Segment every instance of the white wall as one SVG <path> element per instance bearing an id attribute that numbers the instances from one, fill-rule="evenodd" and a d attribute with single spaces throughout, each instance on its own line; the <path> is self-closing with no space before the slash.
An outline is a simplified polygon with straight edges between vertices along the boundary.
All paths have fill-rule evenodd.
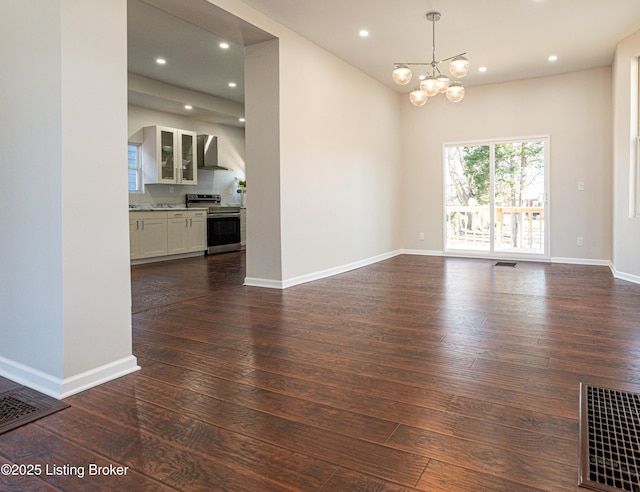
<path id="1" fill-rule="evenodd" d="M 286 96 L 281 97 L 281 188 L 283 249 L 283 279 L 289 279 L 389 253 L 401 247 L 399 218 L 401 214 L 400 187 L 400 113 L 395 93 L 302 38 L 297 38 L 281 44 L 281 92 Z"/>
<path id="2" fill-rule="evenodd" d="M 1 165 L 4 177 L 0 182 L 0 269 L 1 273 L 0 290 L 0 352 L 2 373 L 6 374 L 5 365 L 17 362 L 56 377 L 63 377 L 62 357 L 64 348 L 61 335 L 63 328 L 62 198 L 61 77 L 60 2 L 43 1 L 13 2 L 3 6 L 3 14 L 0 18 L 0 60 L 3 67 L 11 67 L 11 76 L 0 79 L 3 96 L 0 100 L 0 144 L 3 154 Z"/>
<path id="3" fill-rule="evenodd" d="M 0 328 L 0 374 L 59 398 L 137 369 L 131 350 L 130 281 L 128 254 L 126 171 L 126 0 L 27 0 L 3 5 L 0 38 L 3 65 L 12 67 L 11 76 L 0 79 L 3 93 L 1 133 L 5 176 L 0 197 L 3 236 L 0 245 L 0 310 L 3 319 Z"/>
<path id="4" fill-rule="evenodd" d="M 129 193 L 129 202 L 133 204 L 184 204 L 186 193 L 216 193 L 221 195 L 223 205 L 240 205 L 240 195 L 236 193 L 236 179 L 244 180 L 246 176 L 245 163 L 245 133 L 244 128 L 211 123 L 187 117 L 141 107 L 128 105 L 128 133 L 130 142 L 142 143 L 142 127 L 158 125 L 192 131 L 202 134 L 210 134 L 218 136 L 218 142 L 219 164 L 231 170 L 198 170 L 198 184 L 194 186 L 175 185 L 171 187 L 174 191 L 170 192 L 170 186 L 162 184 L 145 186 L 145 193 Z"/>
<path id="5" fill-rule="evenodd" d="M 449 103 L 442 95 L 434 98 L 421 108 L 411 106 L 406 96 L 402 96 L 403 176 L 404 214 L 403 245 L 409 249 L 439 252 L 443 251 L 443 184 L 442 145 L 448 142 L 549 135 L 551 152 L 550 161 L 551 178 L 550 201 L 551 236 L 550 254 L 553 259 L 591 263 L 609 262 L 611 255 L 611 69 L 603 68 L 588 71 L 508 83 L 467 88 L 465 99 L 459 103 Z M 584 247 L 576 247 L 576 236 L 584 237 Z M 585 182 L 585 191 L 577 191 L 578 180 Z M 419 232 L 426 232 L 424 242 L 418 239 Z"/>
<path id="6" fill-rule="evenodd" d="M 638 109 L 636 57 L 640 56 L 640 30 L 618 44 L 613 67 L 613 120 L 614 134 L 613 149 L 614 171 L 614 204 L 613 219 L 614 223 L 613 244 L 613 265 L 616 276 L 640 283 L 640 217 L 634 214 L 633 208 L 635 171 L 635 140 L 637 129 L 636 117 Z"/>
<path id="7" fill-rule="evenodd" d="M 279 44 L 278 39 L 250 46 L 245 48 L 245 100 L 246 132 L 247 183 L 254 183 L 247 191 L 247 206 L 246 283 L 250 285 L 262 285 L 276 288 L 281 286 L 282 268 L 280 141 Z"/>
<path id="8" fill-rule="evenodd" d="M 248 195 L 248 227 L 251 227 L 252 208 L 280 210 L 280 221 L 262 222 L 262 227 L 279 228 L 281 240 L 280 257 L 261 258 L 259 262 L 282 262 L 280 278 L 263 279 L 289 284 L 307 280 L 391 253 L 401 247 L 399 216 L 401 209 L 400 182 L 400 113 L 396 93 L 296 34 L 236 0 L 209 0 L 217 5 L 270 33 L 278 38 L 279 70 L 278 75 L 280 111 L 277 120 L 251 121 L 250 94 L 247 86 L 247 146 L 251 146 L 250 125 L 258 132 L 263 128 L 271 135 L 270 125 L 279 125 L 279 199 L 256 203 L 255 186 L 271 186 L 251 179 L 251 167 L 261 165 L 257 160 L 259 152 L 247 153 L 247 167 L 250 180 Z M 254 278 L 263 275 L 253 270 L 251 238 L 249 234 L 247 254 L 247 275 Z M 258 194 L 267 198 L 267 192 Z M 247 65 L 245 74 L 252 69 Z"/>

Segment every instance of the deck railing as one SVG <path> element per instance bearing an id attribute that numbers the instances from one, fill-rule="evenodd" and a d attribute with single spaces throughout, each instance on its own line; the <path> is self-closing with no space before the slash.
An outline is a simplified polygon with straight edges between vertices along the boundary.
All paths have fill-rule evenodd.
<path id="1" fill-rule="evenodd" d="M 495 207 L 495 249 L 507 247 L 538 249 L 544 246 L 544 207 Z M 447 238 L 448 244 L 475 246 L 488 246 L 490 242 L 490 210 L 488 206 L 447 206 Z"/>

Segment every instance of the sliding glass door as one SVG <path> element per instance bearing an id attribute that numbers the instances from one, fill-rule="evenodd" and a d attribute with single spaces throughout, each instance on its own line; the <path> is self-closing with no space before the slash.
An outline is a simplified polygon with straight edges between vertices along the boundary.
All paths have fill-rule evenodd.
<path id="1" fill-rule="evenodd" d="M 444 190 L 445 204 L 445 251 L 504 257 L 548 256 L 548 239 L 546 210 L 548 154 L 548 137 L 501 141 L 476 144 L 446 145 L 444 154 L 445 176 Z"/>

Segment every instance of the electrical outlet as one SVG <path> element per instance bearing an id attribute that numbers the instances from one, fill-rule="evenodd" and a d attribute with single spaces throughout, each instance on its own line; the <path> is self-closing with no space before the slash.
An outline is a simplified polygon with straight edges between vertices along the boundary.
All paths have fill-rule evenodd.
<path id="1" fill-rule="evenodd" d="M 584 237 L 578 236 L 577 239 L 577 246 L 582 247 L 584 245 L 583 238 Z"/>
<path id="2" fill-rule="evenodd" d="M 419 235 L 419 240 L 424 240 L 425 238 L 425 236 L 423 232 L 420 232 Z"/>
<path id="3" fill-rule="evenodd" d="M 584 191 L 585 189 L 585 183 L 581 181 L 579 182 L 578 183 L 578 191 Z"/>
<path id="4" fill-rule="evenodd" d="M 169 192 L 172 193 L 174 193 L 174 186 L 170 186 L 169 188 Z"/>

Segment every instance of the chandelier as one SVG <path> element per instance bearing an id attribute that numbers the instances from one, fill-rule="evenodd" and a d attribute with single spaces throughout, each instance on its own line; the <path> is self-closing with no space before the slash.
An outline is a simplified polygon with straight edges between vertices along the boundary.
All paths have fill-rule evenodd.
<path id="1" fill-rule="evenodd" d="M 410 92 L 410 101 L 415 106 L 423 106 L 429 98 L 441 93 L 445 93 L 448 100 L 452 102 L 458 102 L 463 99 L 465 91 L 461 82 L 451 80 L 439 70 L 438 65 L 443 62 L 450 61 L 450 72 L 453 77 L 460 78 L 466 76 L 469 70 L 469 62 L 464 52 L 436 62 L 435 55 L 435 24 L 441 17 L 440 12 L 430 12 L 425 15 L 432 24 L 433 35 L 432 52 L 432 61 L 420 63 L 395 63 L 392 75 L 395 84 L 406 85 L 412 80 L 412 72 L 410 66 L 430 66 L 431 68 L 418 85 Z"/>

